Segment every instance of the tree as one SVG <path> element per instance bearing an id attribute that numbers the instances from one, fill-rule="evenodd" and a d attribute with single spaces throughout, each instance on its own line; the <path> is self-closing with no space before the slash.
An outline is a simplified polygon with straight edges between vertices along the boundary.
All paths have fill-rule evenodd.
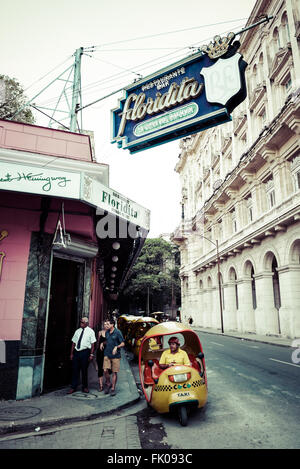
<path id="1" fill-rule="evenodd" d="M 25 95 L 22 87 L 19 82 L 15 79 L 10 78 L 5 75 L 0 75 L 0 119 L 12 119 L 15 121 L 29 123 L 31 124 L 35 122 L 34 116 L 30 108 L 26 105 L 27 99 Z M 20 112 L 14 117 L 15 113 L 20 110 Z"/>
<path id="2" fill-rule="evenodd" d="M 132 274 L 126 285 L 121 298 L 122 304 L 122 309 L 129 308 L 129 304 L 136 309 L 144 310 L 147 314 L 151 311 L 156 311 L 163 310 L 166 304 L 171 304 L 173 299 L 176 304 L 176 298 L 180 298 L 179 262 L 178 249 L 177 247 L 160 238 L 155 238 L 146 240 L 140 255 L 132 270 Z"/>

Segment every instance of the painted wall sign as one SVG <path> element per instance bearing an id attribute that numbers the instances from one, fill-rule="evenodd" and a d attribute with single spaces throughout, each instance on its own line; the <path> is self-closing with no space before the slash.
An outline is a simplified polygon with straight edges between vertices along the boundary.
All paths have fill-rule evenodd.
<path id="1" fill-rule="evenodd" d="M 119 100 L 119 106 L 111 111 L 111 121 L 112 143 L 116 142 L 120 148 L 128 149 L 132 153 L 183 137 L 231 120 L 230 115 L 233 109 L 246 98 L 246 88 L 244 75 L 247 64 L 237 50 L 239 43 L 231 44 L 235 33 L 231 33 L 225 38 L 215 37 L 215 42 L 204 47 L 202 51 L 161 70 L 156 73 L 124 88 L 124 97 Z"/>
<path id="2" fill-rule="evenodd" d="M 25 166 L 4 162 L 0 162 L 0 189 L 37 194 L 44 194 L 52 196 L 62 196 L 68 198 L 79 198 L 80 188 L 80 173 L 76 173 L 49 169 L 41 167 L 29 166 Z"/>
<path id="3" fill-rule="evenodd" d="M 108 187 L 96 180 L 91 178 L 86 174 L 82 175 L 81 194 L 81 199 L 91 204 L 99 209 L 106 211 L 124 219 L 147 230 L 150 230 L 150 211 L 111 188 Z"/>

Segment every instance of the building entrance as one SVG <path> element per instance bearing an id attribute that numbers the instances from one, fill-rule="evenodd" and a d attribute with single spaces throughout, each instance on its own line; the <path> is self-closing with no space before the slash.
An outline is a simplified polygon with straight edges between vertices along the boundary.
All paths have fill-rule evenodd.
<path id="1" fill-rule="evenodd" d="M 79 262 L 74 261 L 57 257 L 53 258 L 49 307 L 46 343 L 44 372 L 43 391 L 50 391 L 70 384 L 71 380 L 71 363 L 70 359 L 71 341 L 74 332 L 78 326 L 78 318 L 81 313 L 82 305 L 82 296 L 84 264 Z"/>

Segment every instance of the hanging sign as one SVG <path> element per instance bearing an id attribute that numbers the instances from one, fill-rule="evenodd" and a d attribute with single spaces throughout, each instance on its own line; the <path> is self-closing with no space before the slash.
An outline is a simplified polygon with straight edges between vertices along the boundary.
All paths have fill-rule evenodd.
<path id="1" fill-rule="evenodd" d="M 107 212 L 117 216 L 118 217 L 124 219 L 149 231 L 150 229 L 150 211 L 127 197 L 113 189 L 108 187 L 96 180 L 91 178 L 87 175 L 83 176 L 81 184 L 81 200 L 82 200 L 98 208 L 97 213 L 101 211 Z"/>
<path id="2" fill-rule="evenodd" d="M 231 120 L 230 114 L 236 106 L 246 98 L 245 71 L 247 64 L 237 50 L 240 44 L 236 42 L 231 44 L 235 36 L 232 32 L 225 38 L 215 37 L 215 42 L 203 47 L 201 52 L 193 55 L 172 65 L 125 88 L 123 98 L 119 100 L 119 106 L 111 111 L 112 143 L 116 142 L 120 148 L 127 149 L 132 153 L 183 137 Z"/>

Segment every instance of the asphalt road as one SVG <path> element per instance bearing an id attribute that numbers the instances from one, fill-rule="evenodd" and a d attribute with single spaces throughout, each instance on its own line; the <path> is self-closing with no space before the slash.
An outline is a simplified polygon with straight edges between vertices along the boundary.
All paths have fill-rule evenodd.
<path id="1" fill-rule="evenodd" d="M 48 431 L 38 435 L 25 435 L 16 439 L 10 437 L 0 444 L 0 449 L 75 448 L 105 449 L 140 448 L 152 450 L 164 450 L 169 453 L 173 450 L 206 449 L 300 449 L 300 365 L 293 364 L 292 355 L 294 349 L 237 339 L 226 336 L 201 333 L 199 336 L 203 346 L 206 362 L 208 381 L 208 401 L 205 408 L 191 413 L 187 427 L 182 427 L 174 416 L 169 414 L 160 415 L 147 405 L 143 397 L 138 404 L 98 422 L 84 422 Z M 136 362 L 131 359 L 131 366 L 138 386 L 139 384 L 138 367 Z M 116 435 L 112 439 L 112 429 L 116 429 Z"/>
<path id="2" fill-rule="evenodd" d="M 205 410 L 199 410 L 190 416 L 188 427 L 180 429 L 177 423 L 168 416 L 156 416 L 151 419 L 162 419 L 166 435 L 166 440 L 171 448 L 186 449 L 212 449 L 231 448 L 235 449 L 282 448 L 300 448 L 300 366 L 293 364 L 291 357 L 293 349 L 237 339 L 225 336 L 200 333 L 199 337 L 203 345 L 206 361 L 209 397 Z"/>

